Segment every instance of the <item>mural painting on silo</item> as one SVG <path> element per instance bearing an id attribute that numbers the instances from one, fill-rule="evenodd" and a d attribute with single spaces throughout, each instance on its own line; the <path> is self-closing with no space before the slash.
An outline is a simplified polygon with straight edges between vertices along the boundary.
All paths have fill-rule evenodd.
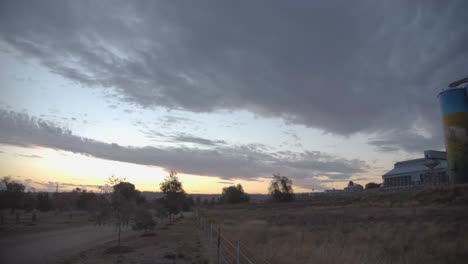
<path id="1" fill-rule="evenodd" d="M 451 184 L 468 184 L 468 87 L 460 88 L 450 88 L 444 91 L 439 94 L 439 99 L 441 107 L 443 119 L 443 126 L 448 164 L 448 173 Z"/>

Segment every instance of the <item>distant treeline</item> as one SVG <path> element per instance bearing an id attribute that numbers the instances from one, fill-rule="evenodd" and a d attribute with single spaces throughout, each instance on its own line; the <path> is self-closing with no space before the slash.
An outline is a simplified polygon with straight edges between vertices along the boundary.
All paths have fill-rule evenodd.
<path id="1" fill-rule="evenodd" d="M 53 193 L 45 192 L 37 192 L 25 191 L 26 187 L 22 184 L 14 181 L 8 177 L 4 177 L 1 181 L 3 186 L 0 190 L 0 209 L 10 209 L 12 213 L 19 209 L 27 211 L 36 210 L 42 211 L 57 210 L 61 211 L 77 209 L 91 211 L 96 210 L 97 206 L 97 197 L 99 194 L 83 189 L 77 188 L 70 192 L 57 192 Z"/>
<path id="2" fill-rule="evenodd" d="M 11 209 L 12 214 L 16 209 L 21 209 L 27 211 L 35 210 L 44 211 L 55 210 L 59 211 L 82 210 L 93 212 L 99 209 L 100 197 L 106 192 L 101 189 L 100 192 L 87 191 L 86 189 L 76 188 L 69 192 L 37 192 L 25 191 L 25 186 L 18 182 L 13 181 L 10 177 L 5 177 L 1 180 L 0 195 L 0 209 Z M 211 206 L 222 203 L 227 204 L 231 204 L 249 202 L 251 198 L 244 190 L 241 184 L 224 187 L 220 195 L 194 195 L 195 199 L 184 192 L 182 188 L 180 192 L 183 193 L 183 199 L 177 198 L 179 207 L 183 210 L 188 210 L 192 205 L 203 206 Z M 292 189 L 292 181 L 288 178 L 278 174 L 274 174 L 268 188 L 269 198 L 268 200 L 274 202 L 290 202 L 304 197 L 300 193 L 297 198 Z M 164 202 L 164 192 L 151 194 L 147 192 L 143 193 L 135 189 L 135 195 L 136 203 L 147 208 L 160 208 L 159 204 Z M 368 183 L 365 189 L 379 188 L 381 185 L 374 183 Z M 176 181 L 176 173 L 173 171 L 173 181 Z M 348 186 L 353 186 L 354 184 L 351 180 Z M 164 207 L 170 207 L 167 203 Z"/>
<path id="3" fill-rule="evenodd" d="M 60 211 L 81 210 L 92 212 L 97 211 L 102 200 L 100 197 L 106 194 L 101 192 L 86 191 L 86 189 L 76 188 L 69 192 L 35 192 L 27 191 L 24 185 L 18 182 L 12 180 L 8 177 L 4 177 L 1 181 L 0 196 L 0 209 L 9 209 L 13 213 L 17 210 L 23 210 L 27 211 L 38 210 L 44 212 L 54 210 Z M 134 190 L 135 202 L 143 207 L 150 208 L 154 207 L 154 203 L 162 198 L 147 200 L 146 195 L 142 195 L 140 191 Z M 194 204 L 194 200 L 190 197 L 186 197 L 180 204 L 181 209 L 188 210 Z M 211 204 L 207 200 L 204 204 Z"/>
<path id="4" fill-rule="evenodd" d="M 99 211 L 100 207 L 100 197 L 106 193 L 103 189 L 96 193 L 85 189 L 76 188 L 69 192 L 37 192 L 25 191 L 25 186 L 18 182 L 12 180 L 8 177 L 4 177 L 1 181 L 2 185 L 0 189 L 0 209 L 10 209 L 12 213 L 19 209 L 27 211 L 35 210 L 44 211 L 54 210 L 59 211 L 82 210 L 92 212 Z M 244 191 L 243 186 L 239 184 L 223 188 L 220 195 L 205 197 L 196 196 L 195 199 L 185 193 L 182 188 L 183 199 L 177 198 L 178 207 L 182 210 L 188 210 L 192 205 L 203 206 L 212 206 L 216 204 L 223 203 L 233 204 L 238 203 L 249 202 L 250 196 Z M 268 190 L 271 201 L 283 202 L 287 202 L 295 200 L 295 196 L 292 187 L 292 181 L 284 176 L 274 174 Z M 168 203 L 162 198 L 155 198 L 148 201 L 149 194 L 135 190 L 135 195 L 136 203 L 147 208 L 159 208 L 161 203 Z M 158 197 L 162 197 L 165 192 L 154 194 Z M 163 207 L 171 208 L 167 204 Z"/>

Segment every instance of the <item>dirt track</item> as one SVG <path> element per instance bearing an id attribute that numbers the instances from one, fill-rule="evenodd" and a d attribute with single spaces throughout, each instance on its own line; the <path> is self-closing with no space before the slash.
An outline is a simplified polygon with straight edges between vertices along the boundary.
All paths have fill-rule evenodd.
<path id="1" fill-rule="evenodd" d="M 115 227 L 109 226 L 101 227 L 90 225 L 79 227 L 72 227 L 67 229 L 14 236 L 0 238 L 0 263 L 28 264 L 35 263 L 56 263 L 60 260 L 68 256 L 77 254 L 85 250 L 93 247 L 116 239 Z M 131 231 L 127 231 L 122 235 L 125 237 L 135 234 Z"/>
<path id="2" fill-rule="evenodd" d="M 126 247 L 130 248 L 130 252 L 126 253 L 119 257 L 118 254 L 107 254 L 105 251 L 115 245 L 114 243 L 105 243 L 91 249 L 84 251 L 77 255 L 67 259 L 65 263 L 70 264 L 97 264 L 130 263 L 151 264 L 155 263 L 164 264 L 201 264 L 210 263 L 202 248 L 202 243 L 199 238 L 199 233 L 191 216 L 187 217 L 177 220 L 175 224 L 170 225 L 166 224 L 159 225 L 149 236 L 142 236 L 142 232 L 133 232 L 133 235 L 123 240 L 122 244 Z"/>

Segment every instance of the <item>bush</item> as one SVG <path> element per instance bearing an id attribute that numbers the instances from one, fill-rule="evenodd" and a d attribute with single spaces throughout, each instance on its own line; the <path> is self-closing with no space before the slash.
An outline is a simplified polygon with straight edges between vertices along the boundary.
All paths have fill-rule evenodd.
<path id="1" fill-rule="evenodd" d="M 141 208 L 139 208 L 135 213 L 133 227 L 132 225 L 133 230 L 142 230 L 146 233 L 148 231 L 153 230 L 156 224 L 153 219 L 152 215 L 148 210 Z"/>
<path id="2" fill-rule="evenodd" d="M 242 185 L 238 184 L 237 186 L 231 186 L 223 188 L 222 194 L 220 200 L 223 203 L 228 203 L 232 204 L 246 202 L 250 201 L 248 196 L 244 191 Z"/>

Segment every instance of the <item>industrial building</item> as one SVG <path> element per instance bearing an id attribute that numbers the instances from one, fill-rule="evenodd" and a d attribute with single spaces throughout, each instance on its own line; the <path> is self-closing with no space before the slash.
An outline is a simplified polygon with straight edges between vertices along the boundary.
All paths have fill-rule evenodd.
<path id="1" fill-rule="evenodd" d="M 395 163 L 394 168 L 383 175 L 383 187 L 387 189 L 400 188 L 407 188 L 424 185 L 444 185 L 449 183 L 448 173 L 447 175 L 448 165 L 445 152 L 439 151 L 429 150 L 424 152 L 424 158 L 409 160 Z"/>

